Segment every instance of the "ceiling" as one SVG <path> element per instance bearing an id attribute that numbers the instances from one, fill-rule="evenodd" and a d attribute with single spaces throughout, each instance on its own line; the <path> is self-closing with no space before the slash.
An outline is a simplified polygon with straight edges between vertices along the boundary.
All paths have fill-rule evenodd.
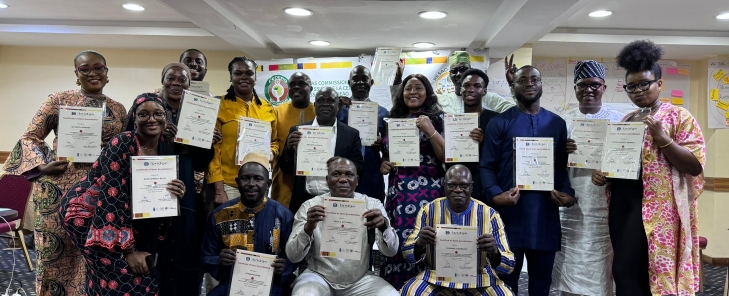
<path id="1" fill-rule="evenodd" d="M 729 0 L 686 1 L 682 0 L 439 0 L 422 1 L 400 0 L 154 0 L 0 0 L 11 7 L 0 11 L 0 45 L 36 46 L 179 49 L 195 47 L 204 50 L 241 50 L 258 59 L 311 56 L 350 56 L 365 53 L 372 54 L 376 46 L 392 46 L 414 51 L 413 42 L 434 42 L 437 48 L 488 48 L 490 57 L 501 57 L 526 44 L 532 44 L 534 56 L 610 57 L 615 55 L 622 45 L 636 39 L 650 39 L 665 46 L 668 59 L 701 59 L 720 54 L 729 54 L 729 20 L 718 20 L 714 18 L 719 12 L 729 12 Z M 282 11 L 287 7 L 303 7 L 313 11 L 314 15 L 306 17 L 289 16 Z M 439 20 L 424 20 L 416 14 L 427 10 L 445 11 L 449 16 Z M 601 9 L 614 11 L 614 15 L 604 18 L 587 17 L 589 12 Z M 146 10 L 139 13 L 123 9 L 121 5 L 130 2 L 144 6 Z M 332 43 L 327 47 L 317 47 L 307 43 L 312 40 L 325 40 Z"/>

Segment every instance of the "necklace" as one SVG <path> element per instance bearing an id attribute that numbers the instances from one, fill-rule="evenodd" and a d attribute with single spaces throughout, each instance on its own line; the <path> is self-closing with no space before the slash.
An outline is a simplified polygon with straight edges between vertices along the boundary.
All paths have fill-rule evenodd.
<path id="1" fill-rule="evenodd" d="M 157 145 L 153 146 L 155 147 L 150 148 L 143 146 L 140 147 L 144 150 L 144 151 L 149 153 L 156 152 L 157 150 Z"/>

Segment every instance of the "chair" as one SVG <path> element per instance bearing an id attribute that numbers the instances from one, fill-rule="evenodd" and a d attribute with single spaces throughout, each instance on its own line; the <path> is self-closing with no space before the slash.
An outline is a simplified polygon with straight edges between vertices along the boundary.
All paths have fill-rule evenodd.
<path id="1" fill-rule="evenodd" d="M 699 274 L 700 283 L 700 288 L 699 292 L 704 292 L 704 286 L 705 274 L 702 251 L 707 247 L 708 242 L 707 238 L 703 237 L 699 237 L 700 257 L 700 262 L 701 264 Z"/>
<path id="2" fill-rule="evenodd" d="M 33 271 L 33 266 L 31 260 L 20 224 L 24 215 L 28 199 L 30 195 L 32 187 L 32 183 L 27 180 L 24 176 L 12 175 L 7 175 L 0 176 L 0 208 L 9 208 L 18 212 L 17 220 L 13 221 L 8 221 L 10 225 L 5 224 L 4 221 L 0 221 L 0 233 L 13 232 L 20 238 L 22 248 L 30 271 Z"/>

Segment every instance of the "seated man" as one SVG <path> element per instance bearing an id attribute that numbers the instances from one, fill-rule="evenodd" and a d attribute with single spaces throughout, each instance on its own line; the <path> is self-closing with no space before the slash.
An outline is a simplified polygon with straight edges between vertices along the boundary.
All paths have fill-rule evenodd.
<path id="1" fill-rule="evenodd" d="M 292 261 L 298 263 L 305 259 L 309 267 L 302 272 L 294 284 L 292 296 L 315 296 L 376 295 L 381 296 L 398 295 L 397 291 L 382 278 L 367 274 L 370 264 L 370 251 L 373 241 L 376 241 L 379 251 L 385 256 L 395 256 L 399 242 L 397 236 L 391 227 L 382 203 L 378 200 L 355 192 L 358 182 L 357 169 L 353 162 L 347 159 L 335 157 L 329 161 L 326 181 L 330 192 L 312 198 L 303 203 L 296 214 L 292 234 L 286 246 L 287 254 Z M 368 221 L 362 225 L 369 230 L 363 232 L 361 258 L 357 260 L 348 260 L 320 256 L 321 234 L 318 223 L 326 218 L 325 209 L 322 205 L 323 199 L 328 197 L 351 198 L 366 201 L 366 211 L 361 215 Z"/>
<path id="2" fill-rule="evenodd" d="M 293 221 L 293 215 L 287 208 L 275 201 L 266 197 L 269 188 L 272 182 L 269 178 L 269 157 L 256 152 L 247 154 L 244 158 L 236 179 L 237 187 L 241 194 L 241 198 L 231 200 L 223 204 L 214 210 L 209 219 L 202 247 L 202 262 L 205 270 L 221 283 L 206 295 L 210 296 L 229 295 L 232 272 L 232 267 L 236 259 L 236 249 L 275 255 L 279 256 L 272 265 L 275 269 L 273 281 L 273 287 L 270 295 L 288 295 L 293 277 L 293 265 L 287 258 L 284 247 L 290 235 Z"/>
<path id="3" fill-rule="evenodd" d="M 510 250 L 503 224 L 499 215 L 496 211 L 480 201 L 471 198 L 473 181 L 471 173 L 465 166 L 458 164 L 450 168 L 445 175 L 446 184 L 445 189 L 446 197 L 437 199 L 421 208 L 416 221 L 415 229 L 404 244 L 403 249 L 403 254 L 408 262 L 413 264 L 421 262 L 425 259 L 428 268 L 415 277 L 406 282 L 401 291 L 401 295 L 514 295 L 508 287 L 497 277 L 496 273 L 508 274 L 513 270 L 515 262 L 513 254 Z M 475 241 L 478 246 L 477 262 L 479 267 L 476 285 L 441 281 L 437 280 L 435 267 L 433 263 L 435 248 L 436 224 L 477 225 L 480 236 Z"/>

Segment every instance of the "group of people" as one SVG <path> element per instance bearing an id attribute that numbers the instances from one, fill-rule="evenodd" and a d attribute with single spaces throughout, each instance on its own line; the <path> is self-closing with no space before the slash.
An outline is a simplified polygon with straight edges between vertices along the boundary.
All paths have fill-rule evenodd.
<path id="1" fill-rule="evenodd" d="M 332 88 L 324 87 L 311 98 L 312 81 L 304 71 L 293 74 L 288 81 L 290 101 L 275 107 L 255 93 L 257 63 L 245 57 L 233 59 L 228 66 L 231 86 L 222 97 L 211 149 L 202 149 L 173 142 L 184 90 L 205 77 L 207 60 L 201 51 L 191 49 L 161 71 L 161 89 L 136 97 L 128 114 L 123 106 L 103 93 L 109 74 L 105 57 L 93 51 L 82 52 L 73 60 L 79 89 L 51 94 L 34 117 L 5 166 L 6 172 L 24 175 L 35 183 L 31 196 L 36 210 L 35 239 L 38 250 L 38 295 L 199 295 L 202 277 L 215 277 L 217 284 L 207 295 L 229 295 L 236 248 L 275 255 L 272 295 L 518 295 L 519 279 L 525 256 L 529 264 L 529 295 L 548 295 L 551 287 L 566 295 L 611 295 L 614 279 L 617 295 L 693 295 L 699 288 L 697 196 L 702 193 L 705 144 L 699 125 L 687 110 L 659 101 L 662 70 L 657 63 L 664 51 L 649 41 L 634 41 L 617 54 L 618 65 L 627 70 L 624 87 L 631 102 L 642 110 L 625 114 L 601 104 L 606 87 L 604 66 L 593 60 L 580 61 L 575 67 L 574 89 L 580 108 L 562 117 L 540 107 L 542 80 L 540 69 L 528 65 L 518 68 L 507 58 L 504 66 L 515 102 L 486 92 L 490 77 L 483 71 L 471 68 L 469 53 L 458 51 L 449 56 L 450 77 L 456 92 L 437 96 L 429 80 L 419 73 L 403 77 L 404 65 L 399 66 L 393 88 L 393 108 L 378 107 L 378 141 L 363 147 L 358 130 L 347 125 L 351 101 L 369 101 L 369 91 L 374 82 L 368 67 L 354 66 L 348 79 L 352 97 L 341 96 Z M 647 125 L 638 180 L 608 179 L 601 171 L 567 167 L 568 154 L 580 149 L 568 133 L 575 118 L 643 122 Z M 131 155 L 179 155 L 179 180 L 171 181 L 167 189 L 181 201 L 178 217 L 136 220 L 131 218 Z M 57 131 L 59 106 L 104 107 L 102 152 L 94 164 L 60 162 L 43 140 L 52 131 Z M 326 220 L 325 197 L 351 198 L 366 201 L 360 261 L 322 257 L 320 222 Z M 476 284 L 449 282 L 434 267 L 436 226 L 443 223 L 478 227 Z M 548 137 L 554 139 L 554 191 L 527 191 L 514 186 L 514 137 Z M 480 163 L 445 163 L 444 114 L 477 112 L 480 124 L 469 135 L 480 147 Z M 327 177 L 296 176 L 296 153 L 302 138 L 300 126 L 332 126 L 332 157 L 327 163 Z M 390 161 L 386 118 L 414 118 L 419 132 L 419 167 L 401 167 Z M 237 164 L 238 118 L 249 117 L 271 123 L 271 153 L 249 153 Z M 383 257 L 378 275 L 373 274 L 373 245 Z M 148 266 L 148 256 L 157 258 L 155 266 Z M 388 175 L 387 189 L 382 175 Z"/>

